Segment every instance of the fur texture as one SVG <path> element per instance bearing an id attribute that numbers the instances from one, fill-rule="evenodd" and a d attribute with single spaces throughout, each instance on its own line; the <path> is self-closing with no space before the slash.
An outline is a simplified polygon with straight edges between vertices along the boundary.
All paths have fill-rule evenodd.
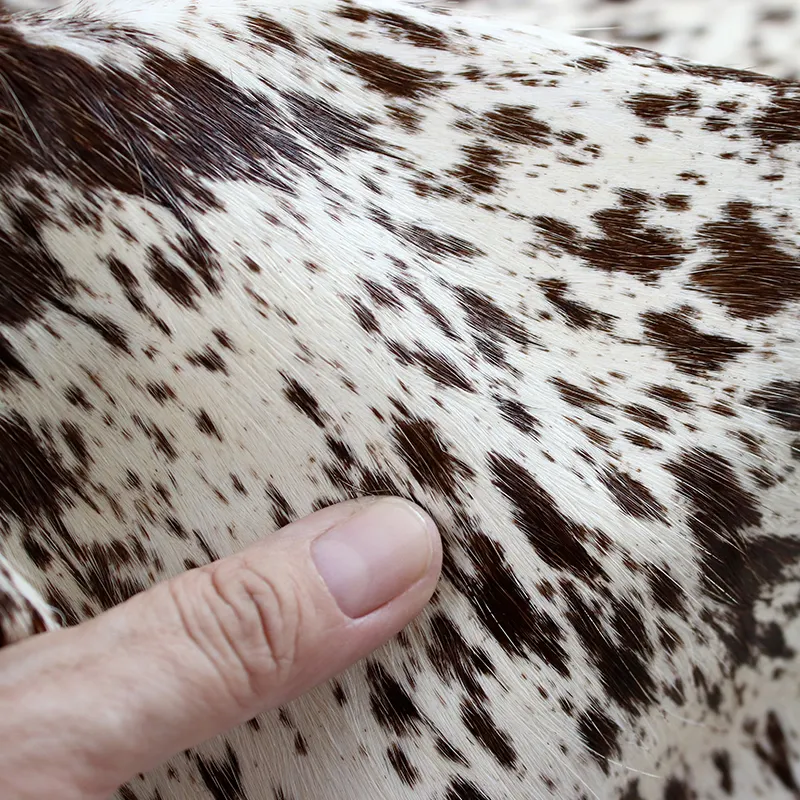
<path id="1" fill-rule="evenodd" d="M 170 575 L 238 550 L 251 539 L 327 503 L 365 493 L 403 494 L 429 509 L 447 541 L 444 579 L 427 613 L 386 648 L 303 699 L 182 756 L 121 790 L 122 800 L 262 800 L 584 798 L 797 798 L 798 675 L 800 386 L 800 85 L 562 34 L 371 0 L 299 0 L 294 3 L 110 0 L 0 18 L 0 627 L 5 644 L 54 625 L 51 607 L 69 624 L 87 618 Z"/>

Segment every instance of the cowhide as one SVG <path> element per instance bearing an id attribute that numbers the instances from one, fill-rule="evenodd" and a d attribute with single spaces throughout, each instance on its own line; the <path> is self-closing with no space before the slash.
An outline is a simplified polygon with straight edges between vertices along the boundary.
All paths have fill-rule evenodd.
<path id="1" fill-rule="evenodd" d="M 89 0 L 0 18 L 0 626 L 4 643 L 97 613 L 164 578 L 227 553 L 315 508 L 349 497 L 385 491 L 415 499 L 438 520 L 446 545 L 444 577 L 429 609 L 397 639 L 346 674 L 294 703 L 181 756 L 121 790 L 119 800 L 453 800 L 798 798 L 800 543 L 800 85 L 561 33 L 379 0 L 160 0 Z"/>

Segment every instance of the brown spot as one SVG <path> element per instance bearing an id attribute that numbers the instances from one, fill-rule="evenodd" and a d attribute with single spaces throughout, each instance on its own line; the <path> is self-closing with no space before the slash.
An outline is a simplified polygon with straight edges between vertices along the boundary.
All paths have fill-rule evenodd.
<path id="1" fill-rule="evenodd" d="M 199 295 L 199 291 L 188 275 L 176 265 L 167 259 L 162 251 L 155 247 L 150 247 L 148 251 L 148 260 L 150 264 L 149 272 L 154 281 L 178 304 L 190 308 L 196 308 L 196 299 Z"/>
<path id="2" fill-rule="evenodd" d="M 372 310 L 368 308 L 358 297 L 350 298 L 350 303 L 360 327 L 368 334 L 376 333 L 380 333 L 380 326 L 376 317 Z"/>
<path id="3" fill-rule="evenodd" d="M 690 209 L 691 205 L 689 196 L 684 194 L 665 194 L 661 199 L 662 203 L 669 209 L 678 212 L 686 211 Z"/>
<path id="4" fill-rule="evenodd" d="M 630 516 L 643 519 L 648 519 L 666 522 L 666 510 L 645 485 L 625 472 L 619 470 L 613 466 L 609 466 L 600 477 L 622 511 Z"/>
<path id="5" fill-rule="evenodd" d="M 187 361 L 194 366 L 201 367 L 211 372 L 221 372 L 227 375 L 227 368 L 224 360 L 220 354 L 208 344 L 202 351 L 191 352 L 186 354 Z"/>
<path id="6" fill-rule="evenodd" d="M 467 145 L 462 148 L 466 158 L 464 162 L 457 165 L 450 171 L 451 175 L 459 179 L 473 192 L 479 194 L 492 192 L 500 182 L 499 168 L 506 163 L 502 152 L 484 142 L 479 141 L 473 144 Z"/>
<path id="7" fill-rule="evenodd" d="M 613 327 L 615 316 L 595 309 L 577 300 L 568 297 L 568 285 L 565 281 L 553 278 L 540 281 L 545 297 L 561 314 L 570 326 L 579 329 L 595 329 L 609 332 Z"/>
<path id="8" fill-rule="evenodd" d="M 788 242 L 782 242 L 754 218 L 754 208 L 750 203 L 739 201 L 726 204 L 721 220 L 704 224 L 698 231 L 699 240 L 714 252 L 715 259 L 696 268 L 691 275 L 692 281 L 699 290 L 712 296 L 734 316 L 749 320 L 765 317 L 777 313 L 789 303 L 800 300 L 800 252 Z"/>
<path id="9" fill-rule="evenodd" d="M 58 297 L 65 299 L 74 294 L 74 288 L 59 262 L 53 259 L 44 245 L 38 228 L 30 218 L 11 210 L 9 231 L 0 230 L 0 274 L 4 277 L 0 284 L 0 323 L 15 327 L 24 325 L 28 321 L 41 315 L 51 298 Z M 7 140 L 15 140 L 17 136 L 4 136 L 0 146 L 0 162 Z M 4 169 L 10 169 L 11 165 L 4 161 Z M 15 118 L 13 112 L 8 110 L 11 119 Z"/>
<path id="10" fill-rule="evenodd" d="M 21 379 L 36 383 L 31 373 L 18 356 L 12 345 L 6 337 L 0 334 L 0 388 L 9 389 L 12 385 L 14 379 Z M 0 263 L 0 274 L 6 274 L 2 272 L 2 266 Z"/>
<path id="11" fill-rule="evenodd" d="M 625 101 L 635 115 L 653 127 L 665 127 L 666 116 L 674 115 L 693 116 L 700 108 L 698 93 L 693 90 L 685 88 L 674 95 L 669 95 L 650 93 L 639 93 L 633 95 Z"/>
<path id="12" fill-rule="evenodd" d="M 761 139 L 764 144 L 770 147 L 776 147 L 794 142 L 800 141 L 800 93 L 796 86 L 790 84 L 776 85 L 771 102 L 754 118 L 750 124 L 752 132 Z"/>
<path id="13" fill-rule="evenodd" d="M 560 395 L 564 401 L 578 408 L 591 411 L 592 408 L 610 407 L 611 403 L 599 395 L 569 382 L 562 378 L 551 378 L 550 381 L 558 390 Z"/>
<path id="14" fill-rule="evenodd" d="M 35 431 L 17 411 L 0 417 L 0 513 L 28 522 L 38 521 L 53 521 L 59 516 L 62 506 L 72 504 L 71 496 L 77 491 L 77 484 L 50 441 L 44 434 Z"/>
<path id="15" fill-rule="evenodd" d="M 725 750 L 720 751 L 716 751 L 712 753 L 712 762 L 718 771 L 720 779 L 720 787 L 725 794 L 730 795 L 733 793 L 732 767 L 731 763 L 730 754 Z"/>
<path id="16" fill-rule="evenodd" d="M 516 766 L 518 758 L 511 741 L 511 737 L 505 732 L 499 729 L 485 707 L 479 705 L 474 698 L 461 700 L 461 718 L 467 731 L 482 748 L 493 756 L 502 767 L 511 770 Z"/>
<path id="17" fill-rule="evenodd" d="M 648 450 L 658 450 L 663 449 L 661 445 L 650 438 L 638 432 L 631 431 L 627 431 L 622 434 L 626 439 L 636 446 Z"/>
<path id="18" fill-rule="evenodd" d="M 564 678 L 569 677 L 568 656 L 563 646 L 563 633 L 553 617 L 535 606 L 515 576 L 514 570 L 505 558 L 502 546 L 479 531 L 472 520 L 460 516 L 459 527 L 465 538 L 463 548 L 474 569 L 474 575 L 463 572 L 451 563 L 445 563 L 445 571 L 471 604 L 478 619 L 507 654 L 526 659 L 533 654 Z"/>
<path id="19" fill-rule="evenodd" d="M 490 800 L 475 784 L 470 781 L 458 776 L 454 776 L 451 780 L 443 800 Z"/>
<path id="20" fill-rule="evenodd" d="M 609 698 L 629 713 L 641 712 L 656 700 L 655 685 L 650 667 L 654 653 L 642 612 L 646 610 L 638 598 L 610 596 L 602 608 L 597 602 L 587 603 L 574 584 L 565 584 L 562 588 L 568 609 L 567 616 L 596 669 Z"/>
<path id="21" fill-rule="evenodd" d="M 324 416 L 317 401 L 307 388 L 294 379 L 282 373 L 280 374 L 286 383 L 283 392 L 287 400 L 299 411 L 315 423 L 319 428 L 325 428 Z"/>
<path id="22" fill-rule="evenodd" d="M 466 315 L 467 324 L 478 334 L 485 334 L 493 337 L 504 337 L 520 345 L 534 344 L 534 339 L 523 324 L 497 305 L 495 301 L 488 295 L 469 287 L 457 287 L 453 290 L 459 302 Z"/>
<path id="23" fill-rule="evenodd" d="M 759 524 L 761 517 L 755 497 L 745 490 L 729 463 L 722 456 L 697 448 L 684 452 L 680 459 L 666 466 L 677 478 L 678 491 L 689 501 L 689 528 L 697 542 L 702 568 L 701 581 L 706 591 L 713 597 L 724 602 L 739 597 L 744 572 L 748 567 L 747 551 L 742 536 L 742 530 Z"/>
<path id="24" fill-rule="evenodd" d="M 749 406 L 762 409 L 780 426 L 792 432 L 800 432 L 800 381 L 774 381 L 749 395 L 746 402 Z"/>
<path id="25" fill-rule="evenodd" d="M 371 18 L 388 31 L 392 37 L 409 43 L 416 47 L 440 50 L 446 50 L 449 46 L 449 40 L 446 34 L 442 31 L 429 25 L 423 24 L 396 12 L 380 11 L 370 11 Z"/>
<path id="26" fill-rule="evenodd" d="M 703 332 L 697 329 L 689 318 L 686 310 L 680 309 L 672 312 L 646 312 L 641 315 L 646 341 L 664 352 L 668 360 L 681 372 L 695 376 L 701 376 L 711 372 L 720 370 L 724 365 L 750 349 L 748 346 L 725 336 Z"/>
<path id="27" fill-rule="evenodd" d="M 606 70 L 609 65 L 609 61 L 605 57 L 599 56 L 581 57 L 573 62 L 577 67 L 585 71 L 592 72 L 600 72 Z"/>
<path id="28" fill-rule="evenodd" d="M 397 230 L 397 235 L 429 256 L 444 257 L 454 256 L 466 260 L 484 254 L 484 252 L 463 238 L 450 234 L 436 232 L 418 225 L 408 225 Z"/>
<path id="29" fill-rule="evenodd" d="M 540 427 L 540 422 L 534 417 L 523 403 L 517 400 L 510 398 L 505 398 L 495 395 L 493 399 L 497 405 L 502 417 L 522 433 L 528 435 L 536 435 Z"/>
<path id="30" fill-rule="evenodd" d="M 486 694 L 479 681 L 480 676 L 492 673 L 491 664 L 484 650 L 468 645 L 453 620 L 438 611 L 433 616 L 430 623 L 430 635 L 427 640 L 426 651 L 431 662 L 439 677 L 449 685 L 454 680 L 467 691 L 469 696 L 482 699 Z"/>
<path id="31" fill-rule="evenodd" d="M 653 597 L 658 606 L 663 609 L 677 613 L 681 613 L 685 610 L 686 595 L 682 587 L 672 576 L 669 569 L 666 565 L 649 567 L 647 575 Z"/>
<path id="32" fill-rule="evenodd" d="M 632 404 L 624 407 L 623 412 L 629 418 L 653 430 L 664 431 L 669 431 L 670 427 L 668 418 L 653 409 L 649 407 L 638 404 Z"/>
<path id="33" fill-rule="evenodd" d="M 410 696 L 397 680 L 391 676 L 383 666 L 373 661 L 368 661 L 366 668 L 366 678 L 370 688 L 370 705 L 374 717 L 385 730 L 397 736 L 419 733 L 423 718 Z"/>
<path id="34" fill-rule="evenodd" d="M 413 788 L 420 778 L 419 772 L 410 761 L 404 750 L 400 747 L 398 743 L 394 743 L 387 748 L 387 757 L 390 764 L 402 782 L 409 787 Z"/>
<path id="35" fill-rule="evenodd" d="M 362 79 L 367 87 L 388 97 L 398 97 L 416 100 L 436 94 L 444 89 L 449 88 L 450 84 L 442 80 L 443 73 L 439 71 L 432 71 L 402 63 L 379 53 L 354 50 L 331 40 L 321 40 L 321 44 L 330 52 L 340 60 L 351 67 L 354 72 Z"/>
<path id="36" fill-rule="evenodd" d="M 603 770 L 607 776 L 609 772 L 608 758 L 619 757 L 621 753 L 619 742 L 620 727 L 601 708 L 597 701 L 593 701 L 587 711 L 581 714 L 578 723 L 578 730 L 584 743 Z"/>
<path id="37" fill-rule="evenodd" d="M 499 104 L 485 114 L 486 131 L 494 138 L 508 143 L 544 147 L 552 143 L 552 130 L 548 124 L 534 118 L 532 114 L 536 109 L 531 106 L 519 106 Z"/>
<path id="38" fill-rule="evenodd" d="M 458 498 L 464 487 L 463 483 L 474 478 L 474 472 L 469 466 L 450 452 L 448 444 L 442 441 L 435 424 L 429 420 L 410 416 L 404 419 L 393 417 L 394 427 L 392 433 L 395 449 L 402 458 L 416 481 L 423 487 L 451 498 Z"/>
<path id="39" fill-rule="evenodd" d="M 560 511 L 555 500 L 534 478 L 523 466 L 512 459 L 496 453 L 489 453 L 487 460 L 494 484 L 509 501 L 513 509 L 513 519 L 525 535 L 539 557 L 551 567 L 590 582 L 604 574 L 599 562 L 590 554 L 582 543 L 590 536 L 588 529 L 572 520 Z"/>
<path id="40" fill-rule="evenodd" d="M 755 751 L 757 755 L 767 766 L 771 768 L 775 776 L 782 785 L 797 796 L 800 792 L 800 788 L 795 778 L 792 766 L 793 760 L 791 749 L 779 717 L 773 709 L 767 713 L 766 730 L 766 736 L 769 746 L 769 750 L 761 743 L 755 744 Z"/>
<path id="41" fill-rule="evenodd" d="M 414 363 L 420 366 L 424 372 L 440 386 L 454 388 L 469 392 L 475 392 L 475 387 L 456 365 L 441 353 L 433 352 L 419 343 L 415 351 L 397 342 L 390 341 L 387 346 L 400 363 L 405 365 Z"/>
<path id="42" fill-rule="evenodd" d="M 294 54 L 302 54 L 302 49 L 298 44 L 297 39 L 293 32 L 285 26 L 264 14 L 258 14 L 247 18 L 247 26 L 250 32 L 256 37 L 258 42 L 264 42 L 271 46 L 281 47 Z M 269 46 L 268 53 L 273 49 Z"/>
<path id="43" fill-rule="evenodd" d="M 196 424 L 197 428 L 203 433 L 209 436 L 213 436 L 222 442 L 222 438 L 212 419 L 205 410 L 201 409 L 195 416 Z"/>
<path id="44" fill-rule="evenodd" d="M 620 206 L 596 211 L 591 218 L 602 233 L 601 237 L 581 237 L 576 228 L 565 222 L 551 217 L 536 217 L 534 222 L 547 241 L 555 247 L 569 254 L 580 258 L 595 268 L 607 272 L 625 272 L 647 282 L 654 282 L 660 273 L 680 266 L 688 252 L 681 244 L 678 237 L 665 228 L 646 225 L 645 212 L 652 203 L 648 196 L 636 191 L 620 190 Z"/>
<path id="45" fill-rule="evenodd" d="M 662 386 L 654 385 L 649 387 L 645 390 L 645 394 L 652 398 L 661 402 L 673 409 L 677 411 L 686 411 L 692 407 L 693 401 L 690 395 L 680 388 L 672 386 Z"/>

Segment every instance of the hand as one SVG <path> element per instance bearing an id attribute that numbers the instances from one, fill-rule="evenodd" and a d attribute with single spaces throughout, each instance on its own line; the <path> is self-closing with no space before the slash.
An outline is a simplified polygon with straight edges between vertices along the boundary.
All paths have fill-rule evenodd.
<path id="1" fill-rule="evenodd" d="M 244 552 L 174 578 L 77 627 L 45 633 L 0 651 L 0 796 L 6 800 L 102 800 L 137 772 L 149 770 L 175 753 L 289 701 L 352 664 L 398 632 L 429 601 L 441 568 L 441 544 L 432 521 L 409 502 L 388 498 L 343 503 L 292 524 Z"/>

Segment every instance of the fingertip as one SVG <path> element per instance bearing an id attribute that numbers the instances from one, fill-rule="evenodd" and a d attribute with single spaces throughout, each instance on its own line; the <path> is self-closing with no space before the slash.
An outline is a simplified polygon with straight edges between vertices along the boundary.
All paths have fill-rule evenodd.
<path id="1" fill-rule="evenodd" d="M 431 518 L 417 506 L 401 498 L 384 497 L 367 504 L 358 512 L 326 531 L 312 543 L 311 554 L 316 568 L 341 611 L 352 620 L 364 617 L 402 595 L 435 570 L 438 576 L 441 562 L 441 544 L 436 526 Z"/>

